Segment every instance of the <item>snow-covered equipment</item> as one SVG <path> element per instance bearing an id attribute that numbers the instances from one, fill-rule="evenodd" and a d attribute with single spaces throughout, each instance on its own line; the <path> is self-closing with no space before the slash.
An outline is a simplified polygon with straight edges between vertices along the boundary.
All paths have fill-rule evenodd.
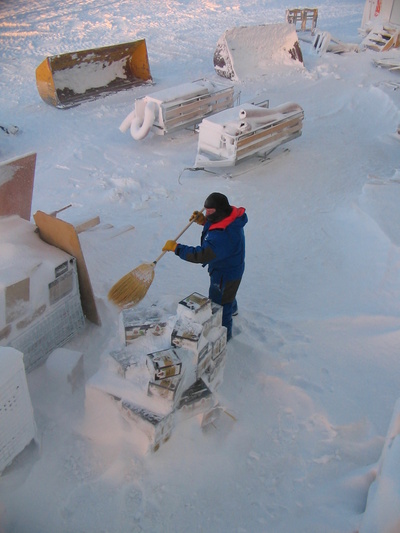
<path id="1" fill-rule="evenodd" d="M 43 363 L 54 349 L 66 343 L 83 327 L 84 321 L 79 290 L 77 268 L 75 258 L 63 251 L 42 241 L 36 232 L 33 224 L 14 215 L 9 217 L 0 217 L 0 247 L 2 251 L 0 258 L 0 345 L 13 347 L 23 353 L 25 368 L 27 373 Z"/>
<path id="2" fill-rule="evenodd" d="M 155 268 L 160 259 L 165 255 L 166 251 L 164 251 L 151 263 L 144 263 L 140 265 L 133 270 L 129 272 L 111 287 L 108 294 L 108 299 L 117 306 L 121 308 L 126 308 L 133 307 L 139 303 L 145 296 L 154 278 L 155 272 Z M 193 223 L 193 218 L 177 236 L 174 240 L 177 241 L 183 234 Z M 204 211 L 204 208 L 199 211 Z"/>
<path id="3" fill-rule="evenodd" d="M 309 31 L 313 34 L 316 27 L 318 16 L 318 8 L 291 8 L 286 10 L 285 16 L 286 22 L 294 24 L 297 29 L 297 23 L 300 22 L 300 31 Z M 309 21 L 311 26 L 306 25 Z"/>
<path id="4" fill-rule="evenodd" d="M 290 23 L 282 23 L 243 27 L 236 27 L 225 31 L 218 41 L 214 55 L 214 63 L 215 71 L 221 76 L 236 81 L 256 76 L 267 75 L 273 65 L 304 63 L 295 25 Z"/>
<path id="5" fill-rule="evenodd" d="M 359 45 L 350 43 L 345 43 L 333 37 L 329 32 L 317 30 L 314 32 L 313 47 L 317 53 L 317 54 L 322 55 L 326 52 L 330 52 L 334 53 L 339 54 L 346 52 L 359 52 Z"/>
<path id="6" fill-rule="evenodd" d="M 367 33 L 373 28 L 388 26 L 399 29 L 400 27 L 400 0 L 366 0 L 364 8 L 362 21 L 360 29 L 362 33 Z"/>
<path id="7" fill-rule="evenodd" d="M 8 347 L 0 347 L 0 474 L 27 445 L 35 438 L 36 430 L 32 406 L 27 383 L 23 360 L 23 354 L 15 349 Z"/>
<path id="8" fill-rule="evenodd" d="M 138 140 L 143 139 L 151 131 L 160 135 L 182 128 L 198 124 L 202 118 L 233 106 L 234 96 L 233 87 L 205 80 L 198 80 L 191 83 L 186 83 L 153 93 L 135 101 L 135 108 L 124 120 L 119 128 L 121 132 L 126 132 L 129 128 L 133 139 Z"/>
<path id="9" fill-rule="evenodd" d="M 36 69 L 36 83 L 39 94 L 45 102 L 58 108 L 67 108 L 98 97 L 104 95 L 127 89 L 152 81 L 148 60 L 146 44 L 144 39 L 131 42 L 51 56 L 46 58 Z"/>
<path id="10" fill-rule="evenodd" d="M 373 61 L 375 65 L 381 67 L 386 68 L 393 71 L 400 71 L 400 58 L 390 57 L 392 58 L 386 58 L 374 59 Z"/>
<path id="11" fill-rule="evenodd" d="M 194 168 L 232 166 L 241 160 L 258 153 L 263 154 L 271 152 L 278 146 L 291 140 L 301 135 L 304 111 L 297 103 L 286 103 L 274 108 L 266 108 L 262 106 L 249 103 L 244 104 L 222 112 L 203 120 L 199 127 L 198 149 Z"/>

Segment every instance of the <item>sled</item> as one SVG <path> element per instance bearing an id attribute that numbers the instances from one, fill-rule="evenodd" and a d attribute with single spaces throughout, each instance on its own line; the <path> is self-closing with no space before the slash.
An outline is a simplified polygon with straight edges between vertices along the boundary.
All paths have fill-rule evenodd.
<path id="1" fill-rule="evenodd" d="M 36 82 L 39 94 L 47 104 L 60 108 L 68 108 L 98 97 L 123 90 L 152 81 L 148 60 L 145 40 L 141 39 L 133 42 L 108 46 L 47 57 L 36 69 Z"/>
<path id="2" fill-rule="evenodd" d="M 235 81 L 239 81 L 251 77 L 270 74 L 271 66 L 277 65 L 290 64 L 297 62 L 304 63 L 294 23 L 282 23 L 243 27 L 236 27 L 226 31 L 218 40 L 213 59 L 216 73 L 221 76 Z"/>
<path id="3" fill-rule="evenodd" d="M 259 153 L 269 153 L 280 145 L 301 136 L 304 111 L 297 103 L 286 103 L 274 108 L 266 108 L 260 105 L 247 103 L 224 111 L 202 121 L 199 127 L 198 149 L 194 168 L 235 166 L 238 161 Z"/>
<path id="4" fill-rule="evenodd" d="M 129 128 L 133 139 L 138 140 L 145 138 L 150 131 L 162 135 L 186 127 L 198 124 L 203 118 L 233 106 L 234 96 L 234 91 L 233 87 L 209 81 L 204 79 L 180 85 L 156 92 L 135 101 L 135 109 L 124 120 L 119 128 L 121 132 L 126 132 Z"/>

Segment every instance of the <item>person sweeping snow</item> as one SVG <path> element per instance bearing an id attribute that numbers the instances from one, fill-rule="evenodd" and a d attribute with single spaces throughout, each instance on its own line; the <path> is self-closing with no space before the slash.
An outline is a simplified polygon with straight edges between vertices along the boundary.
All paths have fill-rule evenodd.
<path id="1" fill-rule="evenodd" d="M 218 192 L 214 192 L 208 196 L 204 203 L 205 215 L 201 212 L 195 211 L 189 219 L 203 226 L 200 245 L 195 247 L 178 243 L 173 240 L 166 241 L 162 251 L 172 251 L 183 260 L 194 263 L 200 263 L 203 267 L 207 265 L 210 278 L 209 297 L 213 302 L 223 306 L 222 325 L 227 328 L 227 341 L 232 337 L 232 316 L 237 313 L 237 305 L 236 296 L 245 268 L 245 242 L 244 227 L 249 220 L 243 207 L 231 206 L 226 196 Z"/>

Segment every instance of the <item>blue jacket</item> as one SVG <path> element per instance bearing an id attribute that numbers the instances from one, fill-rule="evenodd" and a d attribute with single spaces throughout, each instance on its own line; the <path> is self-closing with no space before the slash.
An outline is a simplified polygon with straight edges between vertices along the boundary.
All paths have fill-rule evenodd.
<path id="1" fill-rule="evenodd" d="M 204 226 L 201 238 L 201 245 L 196 247 L 178 244 L 174 253 L 184 260 L 195 263 L 200 263 L 204 266 L 208 265 L 208 271 L 210 275 L 217 272 L 223 275 L 225 281 L 237 280 L 241 278 L 243 274 L 245 265 L 245 244 L 244 227 L 247 223 L 248 219 L 245 209 L 241 207 L 237 208 L 232 206 L 232 214 L 221 221 L 213 224 L 207 221 Z"/>

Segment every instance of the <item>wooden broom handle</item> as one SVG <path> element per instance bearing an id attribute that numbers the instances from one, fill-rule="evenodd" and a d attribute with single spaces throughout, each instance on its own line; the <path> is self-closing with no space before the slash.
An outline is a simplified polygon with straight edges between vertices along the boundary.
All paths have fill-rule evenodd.
<path id="1" fill-rule="evenodd" d="M 194 219 L 190 221 L 176 237 L 173 241 L 177 241 L 187 230 L 195 221 L 195 219 Z M 157 258 L 153 263 L 154 265 L 158 263 L 158 261 L 168 252 L 164 251 L 157 257 Z M 203 213 L 204 209 L 205 210 L 204 206 L 199 212 L 199 213 Z"/>

